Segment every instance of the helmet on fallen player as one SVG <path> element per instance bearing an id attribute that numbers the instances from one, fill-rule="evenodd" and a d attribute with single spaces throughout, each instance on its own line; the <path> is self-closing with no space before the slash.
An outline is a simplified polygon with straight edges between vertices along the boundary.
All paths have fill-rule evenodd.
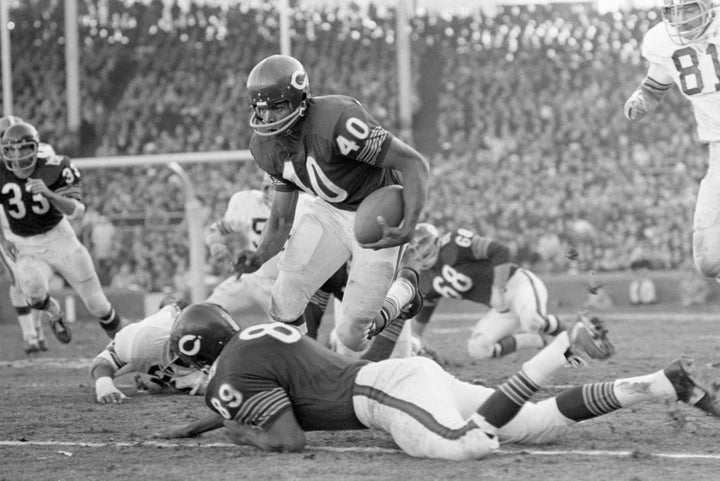
<path id="1" fill-rule="evenodd" d="M 29 123 L 21 122 L 9 126 L 2 136 L 1 144 L 3 161 L 6 168 L 15 174 L 18 178 L 25 179 L 29 177 L 35 169 L 37 162 L 37 156 L 40 143 L 38 131 Z"/>
<path id="2" fill-rule="evenodd" d="M 663 0 L 662 11 L 662 16 L 671 39 L 677 44 L 684 45 L 701 39 L 708 33 L 709 27 L 714 19 L 714 14 L 712 0 Z"/>
<path id="3" fill-rule="evenodd" d="M 418 223 L 415 228 L 414 237 L 410 242 L 407 247 L 411 262 L 413 266 L 420 270 L 426 270 L 433 266 L 437 260 L 440 248 L 440 237 L 438 229 L 434 225 L 427 223 Z"/>
<path id="4" fill-rule="evenodd" d="M 173 323 L 170 336 L 170 349 L 172 357 L 177 357 L 187 365 L 201 369 L 211 366 L 224 347 L 236 333 L 240 331 L 240 327 L 230 314 L 217 304 L 209 303 L 197 303 L 184 308 Z"/>
<path id="5" fill-rule="evenodd" d="M 280 134 L 290 128 L 303 114 L 307 106 L 307 99 L 309 95 L 309 83 L 307 74 L 302 64 L 294 58 L 286 55 L 274 55 L 264 59 L 253 68 L 248 77 L 247 87 L 252 114 L 249 124 L 259 136 L 271 136 Z M 264 123 L 260 114 L 261 109 L 276 107 L 284 102 L 288 103 L 291 111 L 287 116 L 269 123 Z"/>
<path id="6" fill-rule="evenodd" d="M 4 133 L 10 126 L 23 122 L 22 118 L 15 116 L 10 115 L 6 116 L 0 117 L 0 139 Z"/>

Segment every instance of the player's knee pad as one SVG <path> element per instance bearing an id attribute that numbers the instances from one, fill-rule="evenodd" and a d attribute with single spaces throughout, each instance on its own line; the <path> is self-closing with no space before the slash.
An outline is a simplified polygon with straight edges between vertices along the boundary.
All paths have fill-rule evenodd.
<path id="1" fill-rule="evenodd" d="M 697 270 L 706 276 L 716 278 L 720 277 L 720 227 L 712 227 L 702 230 L 696 230 L 693 234 L 693 258 Z"/>
<path id="2" fill-rule="evenodd" d="M 49 278 L 51 271 L 48 265 L 38 258 L 29 256 L 21 256 L 17 259 L 16 280 L 17 286 L 25 297 L 29 305 L 33 306 L 44 302 L 48 296 L 49 290 Z"/>
<path id="3" fill-rule="evenodd" d="M 492 358 L 493 356 L 495 342 L 491 339 L 481 333 L 473 333 L 467 344 L 467 350 L 470 357 L 475 360 L 486 359 Z"/>

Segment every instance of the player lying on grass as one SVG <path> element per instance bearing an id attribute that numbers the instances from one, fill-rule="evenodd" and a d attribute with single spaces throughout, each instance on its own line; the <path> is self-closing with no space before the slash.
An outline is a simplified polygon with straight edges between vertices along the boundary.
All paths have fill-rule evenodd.
<path id="1" fill-rule="evenodd" d="M 115 338 L 94 360 L 89 370 L 95 384 L 96 400 L 101 403 L 121 403 L 127 396 L 117 388 L 113 380 L 117 376 L 136 372 L 136 383 L 138 387 L 151 393 L 169 393 L 204 394 L 207 381 L 207 368 L 197 368 L 187 364 L 176 355 L 171 354 L 170 347 L 172 341 L 171 334 L 173 324 L 183 308 L 188 305 L 185 301 L 166 300 L 158 312 L 138 322 L 130 324 L 119 331 Z M 316 305 L 326 292 L 322 289 L 334 289 L 329 291 L 341 296 L 337 283 L 332 286 L 323 286 L 313 298 L 306 309 L 305 319 L 314 318 L 309 324 L 319 326 L 319 319 L 325 310 L 325 305 Z M 392 350 L 386 351 L 383 343 L 381 349 L 375 348 L 375 340 L 361 358 L 372 361 L 390 357 Z M 417 274 L 410 269 L 403 269 L 399 276 L 409 275 L 413 278 L 408 281 L 413 293 L 413 299 L 417 302 L 419 295 L 417 289 Z M 410 303 L 402 310 L 393 310 L 392 316 L 411 316 L 417 313 L 420 305 Z M 338 282 L 345 282 L 347 276 L 338 272 Z M 208 300 L 203 305 L 216 305 Z M 223 313 L 225 308 L 217 306 Z M 383 305 L 383 313 L 388 309 Z"/>
<path id="2" fill-rule="evenodd" d="M 324 430 L 380 429 L 390 434 L 399 447 L 411 456 L 457 460 L 483 458 L 497 448 L 499 443 L 545 443 L 554 440 L 567 426 L 643 402 L 683 401 L 715 416 L 720 412 L 715 389 L 698 378 L 691 360 L 682 358 L 653 373 L 606 382 L 586 384 L 568 389 L 557 396 L 535 403 L 527 402 L 562 367 L 581 364 L 583 355 L 597 360 L 608 358 L 615 352 L 600 321 L 582 319 L 556 337 L 523 366 L 521 370 L 495 389 L 463 382 L 448 373 L 432 360 L 422 357 L 387 360 L 373 363 L 346 358 L 328 350 L 290 326 L 279 323 L 257 325 L 238 332 L 231 317 L 216 306 L 197 304 L 187 308 L 178 318 L 173 329 L 173 352 L 198 368 L 211 366 L 206 401 L 213 414 L 184 426 L 165 429 L 152 435 L 159 438 L 192 437 L 224 426 L 233 442 L 272 451 L 300 451 L 306 444 L 305 431 Z M 222 342 L 210 342 L 223 332 Z"/>
<path id="3" fill-rule="evenodd" d="M 118 376 L 130 373 L 136 373 L 136 383 L 138 387 L 153 393 L 173 393 L 204 394 L 207 381 L 207 371 L 188 366 L 176 356 L 172 355 L 169 348 L 171 331 L 173 323 L 187 303 L 183 301 L 169 301 L 166 305 L 162 305 L 159 311 L 138 322 L 132 323 L 120 330 L 104 350 L 96 356 L 90 367 L 90 373 L 95 383 L 96 400 L 101 403 L 121 403 L 127 396 L 115 386 L 113 379 Z"/>

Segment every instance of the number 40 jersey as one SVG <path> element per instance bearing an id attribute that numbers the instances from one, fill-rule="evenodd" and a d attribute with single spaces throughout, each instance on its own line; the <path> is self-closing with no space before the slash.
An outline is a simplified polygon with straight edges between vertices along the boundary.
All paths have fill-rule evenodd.
<path id="1" fill-rule="evenodd" d="M 63 219 L 64 215 L 50 203 L 46 197 L 40 194 L 32 194 L 26 190 L 27 179 L 20 179 L 3 166 L 0 170 L 0 200 L 7 216 L 10 230 L 13 234 L 22 237 L 28 237 L 46 233 L 51 230 Z M 78 170 L 70 161 L 69 157 L 51 154 L 45 156 L 41 150 L 38 155 L 36 168 L 30 177 L 43 180 L 50 190 L 66 197 L 81 201 L 81 176 Z"/>
<path id="2" fill-rule="evenodd" d="M 663 22 L 654 26 L 646 33 L 641 50 L 643 57 L 653 63 L 660 65 L 673 80 L 685 97 L 691 102 L 696 120 L 699 140 L 703 142 L 720 142 L 720 38 L 718 24 L 720 20 L 716 19 L 708 28 L 716 32 L 703 41 L 693 42 L 686 45 L 678 45 L 671 39 Z"/>

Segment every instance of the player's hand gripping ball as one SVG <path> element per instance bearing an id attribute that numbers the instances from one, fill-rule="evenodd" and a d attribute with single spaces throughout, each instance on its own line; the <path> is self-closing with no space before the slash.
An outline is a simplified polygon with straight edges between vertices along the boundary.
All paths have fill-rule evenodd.
<path id="1" fill-rule="evenodd" d="M 383 230 L 377 220 L 378 217 L 383 217 L 387 226 L 392 227 L 397 227 L 401 224 L 404 214 L 404 204 L 401 185 L 391 185 L 379 189 L 367 196 L 360 204 L 356 213 L 354 227 L 356 240 L 361 244 L 364 244 L 376 242 L 382 238 L 383 234 Z"/>

